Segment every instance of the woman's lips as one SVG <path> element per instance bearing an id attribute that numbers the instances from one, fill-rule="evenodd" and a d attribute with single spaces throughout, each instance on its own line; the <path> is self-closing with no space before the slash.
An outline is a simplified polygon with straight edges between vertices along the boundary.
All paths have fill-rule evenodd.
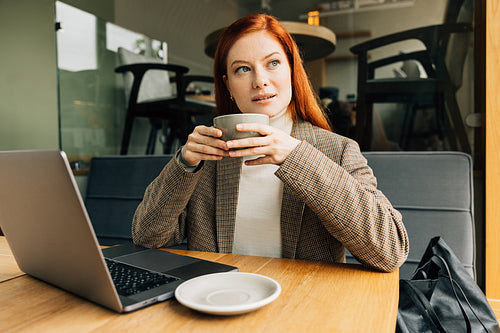
<path id="1" fill-rule="evenodd" d="M 268 102 L 274 98 L 275 96 L 276 98 L 276 94 L 262 94 L 258 95 L 253 98 L 252 99 L 253 102 L 260 103 L 264 103 Z"/>

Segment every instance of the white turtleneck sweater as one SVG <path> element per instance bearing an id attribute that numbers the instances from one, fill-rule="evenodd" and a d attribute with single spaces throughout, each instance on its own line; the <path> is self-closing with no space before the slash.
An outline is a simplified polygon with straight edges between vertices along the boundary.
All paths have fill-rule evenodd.
<path id="1" fill-rule="evenodd" d="M 274 174 L 279 166 L 269 164 L 254 166 L 246 166 L 243 162 L 239 185 L 239 193 L 236 212 L 234 237 L 232 253 L 239 254 L 274 257 L 281 257 L 281 230 L 280 226 L 281 216 L 281 207 L 283 191 L 283 183 Z M 270 119 L 270 126 L 277 128 L 290 135 L 294 123 L 288 111 L 284 110 Z M 176 160 L 189 172 L 194 172 L 198 166 L 190 166 L 184 163 L 179 153 Z M 257 158 L 255 157 L 245 157 L 243 161 Z"/>
<path id="2" fill-rule="evenodd" d="M 283 183 L 274 174 L 279 166 L 269 164 L 254 166 L 247 166 L 243 163 L 240 177 L 238 203 L 236 211 L 235 228 L 232 252 L 236 254 L 255 255 L 273 257 L 281 257 L 281 237 L 280 220 L 283 189 Z M 270 119 L 270 125 L 283 131 L 287 134 L 291 133 L 293 122 L 289 113 L 285 110 Z M 247 157 L 242 160 L 254 159 L 256 157 Z"/>

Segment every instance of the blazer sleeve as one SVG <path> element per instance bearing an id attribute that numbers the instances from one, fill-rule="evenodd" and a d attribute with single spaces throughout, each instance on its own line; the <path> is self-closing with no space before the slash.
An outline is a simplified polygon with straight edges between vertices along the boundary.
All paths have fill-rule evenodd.
<path id="1" fill-rule="evenodd" d="M 398 268 L 406 259 L 409 250 L 408 237 L 400 214 L 377 187 L 376 179 L 360 151 L 356 142 L 333 134 L 334 138 L 324 147 L 320 147 L 322 151 L 306 141 L 302 141 L 292 153 L 282 164 L 276 174 L 286 185 L 291 187 L 294 191 L 319 218 L 321 222 L 330 234 L 339 241 L 361 262 L 376 269 L 384 271 L 392 271 Z"/>
<path id="2" fill-rule="evenodd" d="M 134 244 L 155 248 L 180 244 L 186 236 L 186 207 L 198 181 L 199 176 L 199 172 L 192 173 L 185 170 L 179 163 L 176 158 L 172 158 L 167 164 L 158 176 L 147 188 L 142 201 L 136 210 L 132 223 L 132 235 Z"/>

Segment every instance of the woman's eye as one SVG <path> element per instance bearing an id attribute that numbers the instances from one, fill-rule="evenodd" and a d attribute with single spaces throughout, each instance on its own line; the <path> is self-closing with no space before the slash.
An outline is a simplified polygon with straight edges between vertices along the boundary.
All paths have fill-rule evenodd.
<path id="1" fill-rule="evenodd" d="M 269 64 L 271 67 L 275 67 L 279 65 L 279 61 L 278 60 L 274 60 L 269 63 Z"/>
<path id="2" fill-rule="evenodd" d="M 235 72 L 238 73 L 244 73 L 250 71 L 250 68 L 246 66 L 240 66 L 242 67 L 238 67 Z"/>

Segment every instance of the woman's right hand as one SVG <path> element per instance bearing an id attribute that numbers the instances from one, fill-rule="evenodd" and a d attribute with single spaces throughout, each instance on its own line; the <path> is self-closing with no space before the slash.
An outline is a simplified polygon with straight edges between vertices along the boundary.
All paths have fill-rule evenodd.
<path id="1" fill-rule="evenodd" d="M 222 130 L 213 127 L 209 127 L 201 125 L 196 127 L 191 134 L 189 134 L 186 144 L 183 147 L 181 152 L 183 161 L 189 165 L 194 166 L 201 162 L 203 160 L 219 160 L 226 156 L 229 156 L 227 146 L 225 141 L 219 139 L 222 135 Z"/>

